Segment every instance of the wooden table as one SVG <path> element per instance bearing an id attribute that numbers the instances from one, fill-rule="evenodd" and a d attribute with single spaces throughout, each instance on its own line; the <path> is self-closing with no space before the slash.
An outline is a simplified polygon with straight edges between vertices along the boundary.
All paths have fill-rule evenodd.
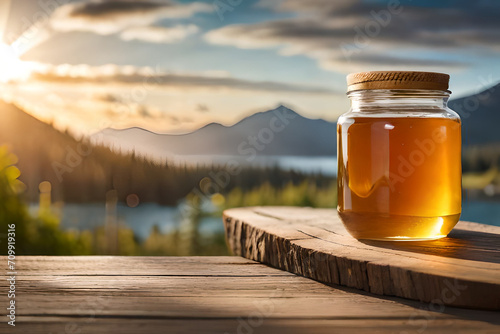
<path id="1" fill-rule="evenodd" d="M 452 307 L 436 310 L 429 304 L 393 297 L 379 296 L 349 288 L 324 284 L 239 257 L 43 257 L 21 256 L 17 258 L 16 297 L 16 328 L 8 327 L 5 316 L 0 325 L 0 333 L 243 333 L 500 333 L 500 318 L 498 312 L 461 309 Z M 7 304 L 7 282 L 2 278 L 0 306 L 4 311 Z M 3 264 L 8 259 L 2 257 Z"/>
<path id="2" fill-rule="evenodd" d="M 500 311 L 500 227 L 460 221 L 447 238 L 432 241 L 410 242 L 357 241 L 348 234 L 339 218 L 336 210 L 289 207 L 255 207 L 226 210 L 224 216 L 227 243 L 235 254 L 326 283 L 350 287 L 380 295 L 396 296 L 431 303 L 436 310 L 446 306 L 453 306 Z"/>

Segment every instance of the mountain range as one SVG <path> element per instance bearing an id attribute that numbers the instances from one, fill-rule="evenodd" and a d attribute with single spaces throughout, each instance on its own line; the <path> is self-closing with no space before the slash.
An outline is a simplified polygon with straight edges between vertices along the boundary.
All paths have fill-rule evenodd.
<path id="1" fill-rule="evenodd" d="M 254 114 L 231 126 L 225 126 L 218 123 L 211 123 L 193 132 L 181 135 L 158 134 L 137 127 L 120 130 L 108 128 L 93 135 L 91 140 L 125 151 L 134 151 L 140 154 L 156 158 L 160 158 L 193 155 L 242 155 L 255 152 L 262 156 L 332 156 L 336 154 L 336 123 L 318 119 L 312 119 L 304 117 L 283 105 L 278 108 Z M 463 143 L 465 148 L 472 146 L 500 147 L 500 132 L 498 128 L 500 124 L 500 83 L 477 94 L 449 101 L 449 107 L 459 113 L 462 119 L 463 127 Z M 272 131 L 274 121 L 279 129 L 284 124 L 282 131 Z M 280 115 L 288 117 L 286 125 L 280 120 Z"/>
<path id="2" fill-rule="evenodd" d="M 134 150 L 138 153 L 157 158 L 162 158 L 183 155 L 233 155 L 258 154 L 264 156 L 274 155 L 293 156 L 332 156 L 336 154 L 336 123 L 318 119 L 309 119 L 284 106 L 279 107 L 265 112 L 259 112 L 248 117 L 231 126 L 225 126 L 218 123 L 211 123 L 193 132 L 181 135 L 159 134 L 135 127 L 122 130 L 110 129 L 105 129 L 91 136 L 94 141 L 126 151 Z"/>
<path id="3" fill-rule="evenodd" d="M 175 196 L 169 193 L 162 195 L 163 200 L 173 202 L 192 184 L 196 184 L 197 177 L 204 177 L 201 170 L 194 178 L 179 171 L 163 173 L 165 167 L 160 167 L 129 155 L 120 155 L 106 147 L 93 145 L 92 154 L 87 156 L 74 156 L 82 143 L 73 138 L 70 134 L 58 131 L 52 126 L 33 117 L 17 107 L 0 101 L 0 146 L 7 145 L 8 150 L 19 157 L 17 165 L 21 171 L 21 180 L 28 186 L 28 197 L 33 201 L 38 197 L 38 184 L 42 181 L 52 182 L 54 196 L 74 201 L 99 200 L 112 185 L 125 195 L 131 189 L 146 199 L 164 175 L 175 175 L 177 181 L 183 180 L 186 184 Z M 262 156 L 334 156 L 336 147 L 336 123 L 318 119 L 306 118 L 281 105 L 275 109 L 254 114 L 231 126 L 211 123 L 191 133 L 179 135 L 156 134 L 140 128 L 133 128 L 122 130 L 106 129 L 92 136 L 92 140 L 126 151 L 158 158 L 194 155 L 223 155 L 237 155 L 258 154 Z M 464 171 L 485 171 L 500 162 L 500 109 L 500 84 L 477 94 L 450 101 L 449 106 L 461 115 L 463 123 L 464 154 L 463 161 Z M 146 176 L 157 175 L 150 185 Z M 174 180 L 164 179 L 168 183 Z M 142 191 L 141 187 L 149 189 Z M 161 188 L 168 189 L 169 185 Z"/>
<path id="4" fill-rule="evenodd" d="M 450 108 L 457 112 L 460 116 L 462 121 L 462 127 L 463 147 L 466 148 L 472 146 L 489 146 L 496 145 L 500 147 L 500 83 L 486 89 L 476 94 L 452 100 L 448 104 Z"/>
<path id="5" fill-rule="evenodd" d="M 0 181 L 7 175 L 12 176 L 14 170 L 4 168 L 14 163 L 21 173 L 17 177 L 26 186 L 22 196 L 29 202 L 36 203 L 39 198 L 39 186 L 42 181 L 48 181 L 51 185 L 53 202 L 103 202 L 106 198 L 108 191 L 113 190 L 120 201 L 125 202 L 128 197 L 140 198 L 140 202 L 153 202 L 168 205 L 176 205 L 197 187 L 202 179 L 219 178 L 227 171 L 220 171 L 224 167 L 213 164 L 200 164 L 188 167 L 183 164 L 158 163 L 132 153 L 122 154 L 103 145 L 92 145 L 88 138 L 76 139 L 68 132 L 60 132 L 52 126 L 30 115 L 15 105 L 0 101 Z M 245 191 L 265 183 L 273 187 L 279 187 L 288 182 L 298 184 L 305 181 L 309 175 L 272 168 L 242 166 L 238 173 L 225 181 L 225 191 L 229 191 L 235 187 Z M 203 128 L 197 134 L 200 144 L 204 142 L 204 136 L 211 136 L 219 125 L 211 125 Z M 316 176 L 313 181 L 322 186 L 331 182 L 329 177 Z M 270 117 L 270 128 L 280 125 Z M 151 133 L 136 128 L 137 133 L 148 135 Z M 0 195 L 5 184 L 0 182 Z M 289 119 L 299 117 L 292 114 L 288 114 Z M 269 148 L 275 149 L 269 142 Z"/>

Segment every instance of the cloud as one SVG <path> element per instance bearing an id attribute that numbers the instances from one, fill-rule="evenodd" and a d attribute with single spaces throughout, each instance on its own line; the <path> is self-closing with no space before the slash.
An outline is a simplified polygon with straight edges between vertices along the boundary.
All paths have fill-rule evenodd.
<path id="1" fill-rule="evenodd" d="M 210 111 L 210 108 L 205 104 L 198 104 L 196 107 L 196 111 L 200 112 L 201 113 L 205 113 Z"/>
<path id="2" fill-rule="evenodd" d="M 136 15 L 142 15 L 156 12 L 165 8 L 175 7 L 172 3 L 168 2 L 163 3 L 156 1 L 130 1 L 125 0 L 111 1 L 105 1 L 102 0 L 98 1 L 89 1 L 72 4 L 69 8 L 71 8 L 70 15 L 71 17 L 82 18 L 88 18 L 92 19 L 99 18 L 119 18 L 123 16 Z"/>
<path id="3" fill-rule="evenodd" d="M 154 43 L 171 43 L 180 41 L 184 39 L 188 36 L 195 33 L 200 29 L 195 25 L 179 25 L 172 27 L 151 26 L 137 27 L 131 27 L 126 29 L 121 32 L 120 37 L 124 40 L 128 41 L 133 40 L 140 40 L 149 42 Z"/>
<path id="4" fill-rule="evenodd" d="M 39 64 L 27 80 L 31 82 L 63 84 L 120 85 L 138 85 L 149 89 L 162 88 L 187 89 L 219 89 L 250 91 L 281 92 L 324 94 L 335 94 L 334 91 L 320 87 L 270 81 L 254 81 L 224 76 L 217 73 L 178 73 L 166 72 L 148 67 L 120 66 L 112 64 L 101 66 L 77 65 L 59 65 Z"/>
<path id="5" fill-rule="evenodd" d="M 429 58 L 403 57 L 405 58 L 372 52 L 370 53 L 364 53 L 356 55 L 351 55 L 349 61 L 342 66 L 343 69 L 350 72 L 358 71 L 360 67 L 366 68 L 371 67 L 377 68 L 378 67 L 387 68 L 387 66 L 394 68 L 398 67 L 403 68 L 424 68 L 427 70 L 440 70 L 444 68 L 452 70 L 453 69 L 462 69 L 471 63 L 466 60 L 461 61 L 451 60 L 442 60 Z M 324 59 L 321 64 L 323 68 L 331 70 L 339 70 L 339 59 Z"/>
<path id="6" fill-rule="evenodd" d="M 293 106 L 298 111 L 309 117 L 323 116 L 333 120 L 341 113 L 347 110 L 348 106 L 343 89 L 341 93 L 321 87 L 296 84 L 289 82 L 261 82 L 232 77 L 226 73 L 216 72 L 167 72 L 147 67 L 108 65 L 104 66 L 36 64 L 30 77 L 22 81 L 14 82 L 0 91 L 0 97 L 6 96 L 40 119 L 53 120 L 58 129 L 70 128 L 74 132 L 80 134 L 94 133 L 105 127 L 123 128 L 137 126 L 161 133 L 186 133 L 214 121 L 224 124 L 234 124 L 250 111 L 261 110 L 268 110 L 270 106 L 282 103 Z"/>
<path id="7" fill-rule="evenodd" d="M 118 95 L 110 93 L 106 92 L 108 93 L 97 93 L 92 95 L 91 97 L 93 100 L 111 103 L 120 102 L 121 102 L 121 100 L 118 96 Z"/>
<path id="8" fill-rule="evenodd" d="M 62 95 L 58 95 L 45 100 L 51 105 L 55 105 L 69 109 L 75 109 L 86 114 L 89 110 L 99 111 L 113 117 L 126 115 L 126 117 L 144 119 L 159 119 L 165 116 L 163 111 L 153 106 L 133 101 L 129 95 L 121 95 L 107 91 L 88 94 L 75 98 L 74 97 Z"/>
<path id="9" fill-rule="evenodd" d="M 199 12 L 210 12 L 214 9 L 209 5 L 204 3 L 195 2 L 184 4 L 168 0 L 161 1 L 147 0 L 142 1 L 120 0 L 99 0 L 97 1 L 90 1 L 71 3 L 59 7 L 53 14 L 50 21 L 52 29 L 63 32 L 74 31 L 86 31 L 106 35 L 121 33 L 120 36 L 126 40 L 137 39 L 154 42 L 178 40 L 196 31 L 193 25 L 183 26 L 165 27 L 151 26 L 156 22 L 163 19 L 174 19 L 190 17 Z"/>
<path id="10" fill-rule="evenodd" d="M 238 121 L 250 110 L 265 110 L 281 101 L 290 105 L 296 106 L 298 110 L 313 110 L 310 116 L 314 117 L 314 112 L 323 113 L 333 119 L 339 112 L 348 110 L 344 92 L 339 93 L 323 87 L 296 84 L 288 82 L 270 81 L 261 82 L 232 77 L 226 73 L 216 72 L 168 72 L 148 67 L 120 66 L 114 64 L 102 66 L 78 65 L 56 65 L 35 63 L 31 76 L 22 81 L 12 82 L 8 89 L 0 90 L 0 96 L 10 96 L 27 111 L 39 118 L 53 121 L 59 129 L 69 128 L 76 133 L 83 134 L 95 133 L 101 129 L 111 126 L 118 128 L 137 126 L 159 132 L 182 133 L 196 129 L 210 122 L 216 121 L 226 124 L 232 124 Z"/>
<path id="11" fill-rule="evenodd" d="M 472 48 L 483 50 L 498 52 L 500 45 L 498 34 L 500 23 L 497 15 L 500 5 L 489 2 L 462 2 L 452 7 L 439 6 L 421 7 L 397 1 L 381 2 L 313 0 L 309 1 L 297 0 L 272 1 L 272 10 L 292 12 L 295 17 L 249 24 L 230 25 L 211 31 L 204 36 L 211 44 L 230 45 L 241 48 L 276 48 L 280 54 L 287 56 L 296 55 L 304 55 L 316 60 L 320 66 L 326 69 L 339 71 L 364 70 L 386 68 L 423 68 L 436 67 L 451 68 L 462 67 L 468 64 L 467 56 Z M 449 62 L 443 61 L 449 54 L 463 57 Z M 427 55 L 420 58 L 418 52 Z"/>

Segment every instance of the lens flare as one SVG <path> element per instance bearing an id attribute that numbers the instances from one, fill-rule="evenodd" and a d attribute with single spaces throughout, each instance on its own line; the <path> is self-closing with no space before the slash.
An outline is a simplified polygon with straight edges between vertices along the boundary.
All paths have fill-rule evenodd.
<path id="1" fill-rule="evenodd" d="M 29 68 L 28 63 L 21 60 L 19 58 L 14 51 L 12 47 L 2 43 L 0 43 L 0 83 L 7 83 L 11 81 L 26 78 L 29 74 Z"/>

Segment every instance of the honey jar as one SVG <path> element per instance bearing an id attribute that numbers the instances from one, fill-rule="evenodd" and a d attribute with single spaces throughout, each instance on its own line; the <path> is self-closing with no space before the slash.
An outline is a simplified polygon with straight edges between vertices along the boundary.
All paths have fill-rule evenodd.
<path id="1" fill-rule="evenodd" d="M 458 222 L 461 211 L 461 123 L 459 115 L 446 106 L 450 93 L 448 89 L 449 75 L 440 73 L 397 71 L 356 72 L 347 76 L 348 96 L 351 101 L 351 109 L 340 117 L 337 124 L 338 192 L 338 212 L 348 232 L 357 239 L 407 241 L 430 240 L 445 237 Z"/>

